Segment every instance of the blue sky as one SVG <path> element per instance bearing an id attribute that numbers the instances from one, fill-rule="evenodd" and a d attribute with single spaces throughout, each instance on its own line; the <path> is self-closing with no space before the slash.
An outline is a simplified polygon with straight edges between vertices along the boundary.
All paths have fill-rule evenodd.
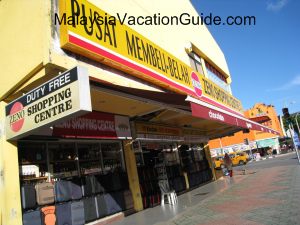
<path id="1" fill-rule="evenodd" d="M 214 26 L 216 25 L 207 26 L 223 51 L 225 55 L 232 78 L 232 87 L 233 95 L 242 101 L 244 109 L 249 109 L 257 102 L 261 102 L 274 105 L 278 113 L 282 114 L 281 110 L 284 105 L 288 105 L 290 113 L 300 111 L 300 0 L 191 0 L 198 12 L 207 15 L 211 13 L 224 19 L 228 16 L 256 16 L 256 25 L 252 26 Z"/>

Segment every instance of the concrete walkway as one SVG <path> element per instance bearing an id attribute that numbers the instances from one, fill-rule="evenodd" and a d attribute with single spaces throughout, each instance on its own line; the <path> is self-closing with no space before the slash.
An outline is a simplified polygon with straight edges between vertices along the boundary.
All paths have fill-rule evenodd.
<path id="1" fill-rule="evenodd" d="M 125 218 L 118 222 L 112 224 L 115 225 L 148 225 L 152 224 L 161 225 L 241 225 L 259 225 L 263 224 L 278 225 L 296 225 L 300 224 L 300 167 L 296 160 L 291 160 L 292 163 L 288 162 L 283 165 L 279 163 L 274 162 L 274 166 L 268 168 L 247 170 L 247 175 L 242 175 L 241 171 L 235 171 L 234 178 L 225 177 L 205 185 L 190 192 L 179 196 L 179 204 L 175 206 L 166 205 L 165 207 L 160 206 L 148 209 Z"/>

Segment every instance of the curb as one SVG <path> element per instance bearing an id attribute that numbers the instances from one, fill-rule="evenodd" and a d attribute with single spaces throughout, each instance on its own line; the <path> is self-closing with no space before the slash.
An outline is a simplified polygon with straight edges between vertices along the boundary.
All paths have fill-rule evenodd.
<path id="1" fill-rule="evenodd" d="M 294 152 L 290 152 L 286 153 L 277 155 L 273 155 L 270 157 L 262 157 L 258 159 L 253 159 L 248 162 L 249 163 L 257 161 L 263 161 L 261 160 L 271 159 L 279 157 L 282 157 L 288 155 L 296 153 Z"/>

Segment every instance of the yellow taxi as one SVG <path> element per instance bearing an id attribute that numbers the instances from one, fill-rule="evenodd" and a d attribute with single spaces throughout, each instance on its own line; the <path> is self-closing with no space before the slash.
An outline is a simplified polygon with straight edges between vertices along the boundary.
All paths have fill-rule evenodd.
<path id="1" fill-rule="evenodd" d="M 247 163 L 248 159 L 248 155 L 244 152 L 236 152 L 234 153 L 230 153 L 229 155 L 231 159 L 234 166 L 237 165 L 243 165 Z"/>
<path id="2" fill-rule="evenodd" d="M 215 157 L 213 161 L 213 162 L 215 169 L 220 169 L 224 167 L 224 165 L 223 161 L 224 155 L 220 155 L 216 157 Z"/>
<path id="3" fill-rule="evenodd" d="M 244 152 L 231 152 L 233 153 L 229 153 L 229 157 L 231 158 L 233 166 L 242 165 L 246 164 L 248 160 L 249 156 Z M 223 158 L 224 160 L 224 155 L 220 155 L 214 158 L 214 163 L 215 169 L 220 169 L 224 167 L 224 163 Z"/>

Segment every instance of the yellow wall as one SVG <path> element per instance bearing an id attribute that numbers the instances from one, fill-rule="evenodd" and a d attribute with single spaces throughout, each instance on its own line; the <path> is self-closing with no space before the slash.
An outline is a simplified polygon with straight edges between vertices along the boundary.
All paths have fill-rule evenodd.
<path id="1" fill-rule="evenodd" d="M 49 52 L 49 46 L 51 34 L 50 19 L 50 1 L 44 1 L 28 0 L 24 1 L 16 0 L 5 0 L 0 2 L 0 18 L 1 36 L 0 47 L 1 51 L 0 58 L 0 66 L 1 70 L 0 75 L 1 79 L 0 86 L 0 100 L 21 83 L 27 78 L 31 76 L 34 71 L 41 68 L 41 67 L 47 60 Z"/>
<path id="2" fill-rule="evenodd" d="M 3 132 L 4 124 L 4 109 L 5 105 L 2 101 L 0 104 L 0 133 L 0 181 L 0 214 L 2 218 L 2 225 L 21 225 L 22 223 L 21 202 L 20 198 L 19 175 L 18 158 L 18 154 L 17 147 L 12 143 L 7 142 L 5 135 Z"/>
<path id="3" fill-rule="evenodd" d="M 0 47 L 1 51 L 0 58 L 0 66 L 1 70 L 0 75 L 1 79 L 0 84 L 0 154 L 0 225 L 21 225 L 22 221 L 21 204 L 20 195 L 18 161 L 18 153 L 15 143 L 10 143 L 6 141 L 4 130 L 4 123 L 5 117 L 4 112 L 5 104 L 2 100 L 12 94 L 27 80 L 33 77 L 38 71 L 42 70 L 44 65 L 49 61 L 49 46 L 51 38 L 50 13 L 50 1 L 40 1 L 30 0 L 26 1 L 14 0 L 5 0 L 0 2 L 0 18 L 1 36 Z"/>

